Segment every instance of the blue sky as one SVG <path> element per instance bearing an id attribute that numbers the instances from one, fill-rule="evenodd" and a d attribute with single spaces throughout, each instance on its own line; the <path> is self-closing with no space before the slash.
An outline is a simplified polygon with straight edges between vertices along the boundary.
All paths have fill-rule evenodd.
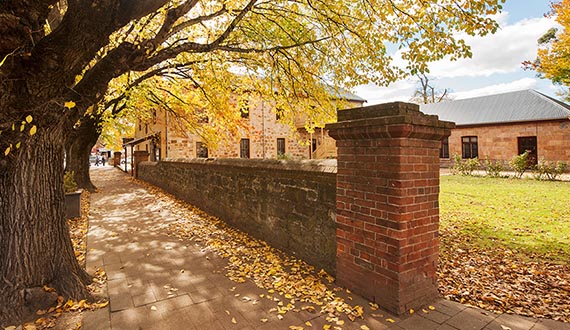
<path id="1" fill-rule="evenodd" d="M 502 13 L 496 18 L 500 25 L 499 31 L 495 34 L 484 37 L 470 38 L 466 39 L 467 43 L 472 46 L 473 58 L 452 62 L 443 60 L 430 65 L 430 76 L 432 84 L 439 89 L 447 88 L 451 90 L 451 94 L 454 99 L 461 99 L 526 89 L 534 89 L 545 94 L 555 97 L 559 87 L 552 85 L 550 81 L 538 78 L 534 72 L 523 70 L 521 66 L 522 61 L 536 58 L 537 39 L 549 29 L 555 25 L 554 21 L 543 16 L 549 9 L 549 0 L 506 0 Z M 408 101 L 414 92 L 417 80 L 396 82 L 388 87 L 379 87 L 371 85 L 360 86 L 355 89 L 356 94 L 368 100 L 368 105 L 393 101 Z"/>

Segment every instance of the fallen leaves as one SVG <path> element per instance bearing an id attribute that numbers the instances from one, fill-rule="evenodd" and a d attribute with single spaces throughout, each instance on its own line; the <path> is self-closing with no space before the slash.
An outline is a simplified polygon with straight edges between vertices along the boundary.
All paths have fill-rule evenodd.
<path id="1" fill-rule="evenodd" d="M 494 312 L 515 314 L 533 317 L 548 318 L 561 321 L 570 322 L 570 265 L 551 262 L 538 255 L 526 254 L 504 248 L 492 247 L 484 248 L 473 245 L 469 236 L 459 234 L 460 230 L 452 228 L 442 231 L 442 240 L 438 273 L 439 279 L 438 283 L 440 292 L 448 299 L 475 306 Z"/>
<path id="2" fill-rule="evenodd" d="M 335 292 L 351 292 L 340 288 L 331 288 L 335 278 L 323 270 L 318 270 L 299 259 L 289 256 L 270 246 L 264 241 L 255 239 L 239 230 L 229 227 L 221 220 L 209 215 L 190 205 L 173 197 L 150 185 L 142 183 L 156 198 L 157 203 L 168 207 L 171 212 L 180 218 L 175 222 L 168 225 L 171 235 L 200 244 L 205 252 L 212 252 L 227 260 L 225 271 L 228 278 L 237 283 L 249 281 L 266 290 L 267 294 L 260 294 L 259 298 L 268 300 L 276 305 L 267 312 L 276 314 L 277 320 L 283 320 L 286 313 L 305 311 L 312 313 L 320 312 L 329 316 L 333 326 L 342 326 L 345 321 L 338 318 L 342 315 L 352 321 L 364 318 L 364 310 L 362 306 L 351 306 Z M 256 304 L 257 300 L 236 293 L 235 297 L 243 302 Z M 234 286 L 228 291 L 235 291 Z"/>

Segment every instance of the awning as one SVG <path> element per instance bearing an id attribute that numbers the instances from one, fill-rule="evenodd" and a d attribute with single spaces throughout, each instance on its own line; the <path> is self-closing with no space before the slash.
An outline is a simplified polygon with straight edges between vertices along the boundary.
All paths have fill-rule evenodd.
<path id="1" fill-rule="evenodd" d="M 124 149 L 127 146 L 131 146 L 131 147 L 139 144 L 151 139 L 155 137 L 160 137 L 160 132 L 158 132 L 153 134 L 147 135 L 147 136 L 132 140 L 123 144 Z"/>

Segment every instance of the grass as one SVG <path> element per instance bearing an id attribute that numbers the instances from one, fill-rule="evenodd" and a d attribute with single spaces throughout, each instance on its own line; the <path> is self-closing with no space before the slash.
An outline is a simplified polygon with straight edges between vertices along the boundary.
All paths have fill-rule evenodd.
<path id="1" fill-rule="evenodd" d="M 556 182 L 514 179 L 461 176 L 441 176 L 440 210 L 442 231 L 459 231 L 460 235 L 468 237 L 472 244 L 485 248 L 508 248 L 526 255 L 537 255 L 557 262 L 570 263 L 570 182 Z"/>

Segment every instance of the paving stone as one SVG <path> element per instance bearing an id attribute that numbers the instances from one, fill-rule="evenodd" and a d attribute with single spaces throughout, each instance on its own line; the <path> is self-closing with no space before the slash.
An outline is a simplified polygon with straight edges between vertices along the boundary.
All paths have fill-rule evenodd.
<path id="1" fill-rule="evenodd" d="M 440 324 L 442 325 L 438 326 L 437 330 L 461 330 L 459 329 L 458 329 L 447 324 Z"/>
<path id="2" fill-rule="evenodd" d="M 441 299 L 432 305 L 435 307 L 435 311 L 451 316 L 454 316 L 468 307 L 457 302 Z M 432 310 L 427 309 L 431 314 Z"/>
<path id="3" fill-rule="evenodd" d="M 110 308 L 111 312 L 119 311 L 127 309 L 134 307 L 133 303 L 132 298 L 128 293 L 124 293 L 114 294 L 109 293 Z"/>
<path id="4" fill-rule="evenodd" d="M 134 306 L 137 307 L 145 305 L 156 302 L 157 301 L 152 291 L 151 291 L 138 295 L 132 296 Z"/>
<path id="5" fill-rule="evenodd" d="M 415 313 L 417 314 L 417 315 L 435 322 L 439 324 L 443 324 L 444 323 L 452 317 L 452 316 L 443 313 L 438 311 L 439 310 L 431 310 L 427 313 L 425 313 L 421 311 Z"/>
<path id="6" fill-rule="evenodd" d="M 200 326 L 211 323 L 215 320 L 215 315 L 210 309 L 207 304 L 202 303 L 200 304 L 193 304 L 189 306 L 181 308 L 179 312 L 185 313 L 187 319 L 191 321 L 193 325 L 200 329 Z"/>
<path id="7" fill-rule="evenodd" d="M 409 330 L 414 330 L 418 329 L 427 330 L 433 330 L 437 328 L 439 324 L 429 319 L 422 317 L 418 315 L 415 315 L 398 322 L 398 325 L 404 329 Z"/>
<path id="8" fill-rule="evenodd" d="M 193 303 L 197 304 L 213 300 L 222 296 L 223 295 L 217 288 L 213 287 L 209 287 L 195 292 L 192 292 L 188 293 L 193 302 Z"/>
<path id="9" fill-rule="evenodd" d="M 480 310 L 473 309 L 471 308 L 467 308 L 454 316 L 446 323 L 459 329 L 466 330 L 479 330 L 485 328 L 490 322 L 494 320 L 494 317 L 487 315 L 482 314 Z"/>
<path id="10" fill-rule="evenodd" d="M 486 330 L 504 330 L 503 326 L 504 327 L 508 327 L 514 330 L 530 330 L 535 325 L 536 321 L 535 319 L 518 316 L 511 315 L 507 314 L 502 314 L 483 329 Z"/>
<path id="11" fill-rule="evenodd" d="M 566 323 L 545 319 L 541 319 L 536 322 L 536 324 L 530 329 L 535 330 L 570 330 L 570 323 Z"/>
<path id="12" fill-rule="evenodd" d="M 169 306 L 169 309 L 174 310 L 176 310 L 191 306 L 193 303 L 191 299 L 187 294 L 184 294 L 173 298 L 167 299 L 166 302 Z"/>
<path id="13" fill-rule="evenodd" d="M 87 311 L 83 312 L 83 317 L 82 330 L 107 330 L 111 328 L 111 323 L 109 311 L 108 307 L 92 311 Z"/>

